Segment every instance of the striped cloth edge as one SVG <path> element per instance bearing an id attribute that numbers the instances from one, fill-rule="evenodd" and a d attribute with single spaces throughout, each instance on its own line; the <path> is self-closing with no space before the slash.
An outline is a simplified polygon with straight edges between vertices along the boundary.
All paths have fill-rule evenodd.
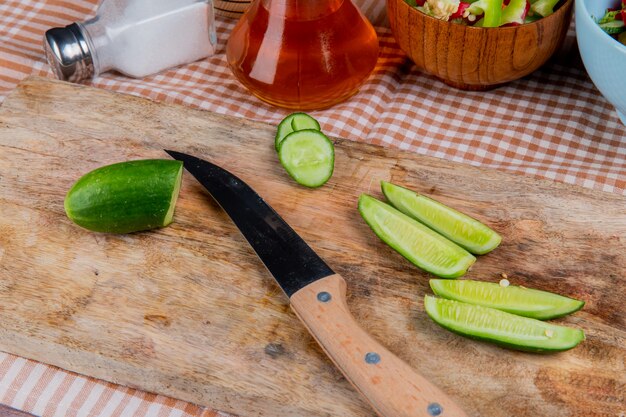
<path id="1" fill-rule="evenodd" d="M 69 417 L 200 417 L 228 417 L 229 415 L 163 396 L 124 387 L 87 377 L 5 353 L 0 353 L 0 403 L 40 416 Z"/>

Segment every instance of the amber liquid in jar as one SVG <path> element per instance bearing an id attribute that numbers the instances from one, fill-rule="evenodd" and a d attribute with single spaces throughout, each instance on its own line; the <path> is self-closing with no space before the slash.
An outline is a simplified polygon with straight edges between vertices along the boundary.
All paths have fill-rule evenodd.
<path id="1" fill-rule="evenodd" d="M 350 0 L 256 0 L 234 29 L 227 43 L 227 59 L 233 73 L 253 94 L 267 102 L 282 107 L 307 110 L 325 108 L 344 100 L 355 94 L 374 68 L 378 54 L 378 39 L 373 27 Z"/>

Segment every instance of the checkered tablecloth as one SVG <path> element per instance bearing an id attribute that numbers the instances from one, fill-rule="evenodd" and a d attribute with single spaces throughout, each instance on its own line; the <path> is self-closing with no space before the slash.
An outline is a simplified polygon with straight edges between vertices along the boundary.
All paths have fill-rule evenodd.
<path id="1" fill-rule="evenodd" d="M 614 110 L 593 86 L 580 63 L 572 31 L 557 58 L 538 72 L 507 86 L 488 92 L 464 92 L 455 90 L 418 71 L 397 47 L 389 30 L 379 27 L 381 51 L 377 67 L 371 78 L 353 98 L 328 110 L 313 112 L 327 133 L 353 140 L 393 147 L 446 159 L 560 181 L 615 193 L 626 194 L 626 127 L 621 125 Z M 0 353 L 0 403 L 43 416 L 217 416 L 222 414 L 176 400 L 84 377 L 8 354 Z M 107 74 L 92 82 L 94 86 L 172 103 L 268 122 L 278 122 L 287 112 L 262 103 L 246 92 L 231 75 L 225 63 L 224 43 L 235 22 L 218 18 L 218 35 L 222 46 L 215 57 L 141 80 L 130 79 L 116 74 Z M 0 101 L 22 80 L 30 74 L 52 76 L 43 58 L 41 47 L 42 35 L 47 28 L 85 19 L 95 13 L 97 0 L 1 0 L 0 5 Z"/>

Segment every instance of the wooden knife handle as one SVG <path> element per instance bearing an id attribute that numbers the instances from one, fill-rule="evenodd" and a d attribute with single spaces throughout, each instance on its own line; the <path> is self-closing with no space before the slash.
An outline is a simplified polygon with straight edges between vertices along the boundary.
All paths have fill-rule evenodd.
<path id="1" fill-rule="evenodd" d="M 340 275 L 336 274 L 312 283 L 293 294 L 290 300 L 292 308 L 327 354 L 350 382 L 368 401 L 380 417 L 467 417 L 466 413 L 459 408 L 449 397 L 376 341 L 360 327 L 349 311 L 346 301 L 346 283 Z"/>

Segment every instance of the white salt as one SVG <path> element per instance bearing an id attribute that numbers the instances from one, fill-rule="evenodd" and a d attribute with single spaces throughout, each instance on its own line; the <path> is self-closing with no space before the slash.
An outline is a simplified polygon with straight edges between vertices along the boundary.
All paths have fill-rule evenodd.
<path id="1" fill-rule="evenodd" d="M 204 58 L 213 54 L 215 49 L 216 38 L 214 25 L 212 0 L 104 0 L 95 18 L 83 24 L 93 54 L 96 75 L 113 69 L 131 77 L 140 78 L 160 71 Z"/>

